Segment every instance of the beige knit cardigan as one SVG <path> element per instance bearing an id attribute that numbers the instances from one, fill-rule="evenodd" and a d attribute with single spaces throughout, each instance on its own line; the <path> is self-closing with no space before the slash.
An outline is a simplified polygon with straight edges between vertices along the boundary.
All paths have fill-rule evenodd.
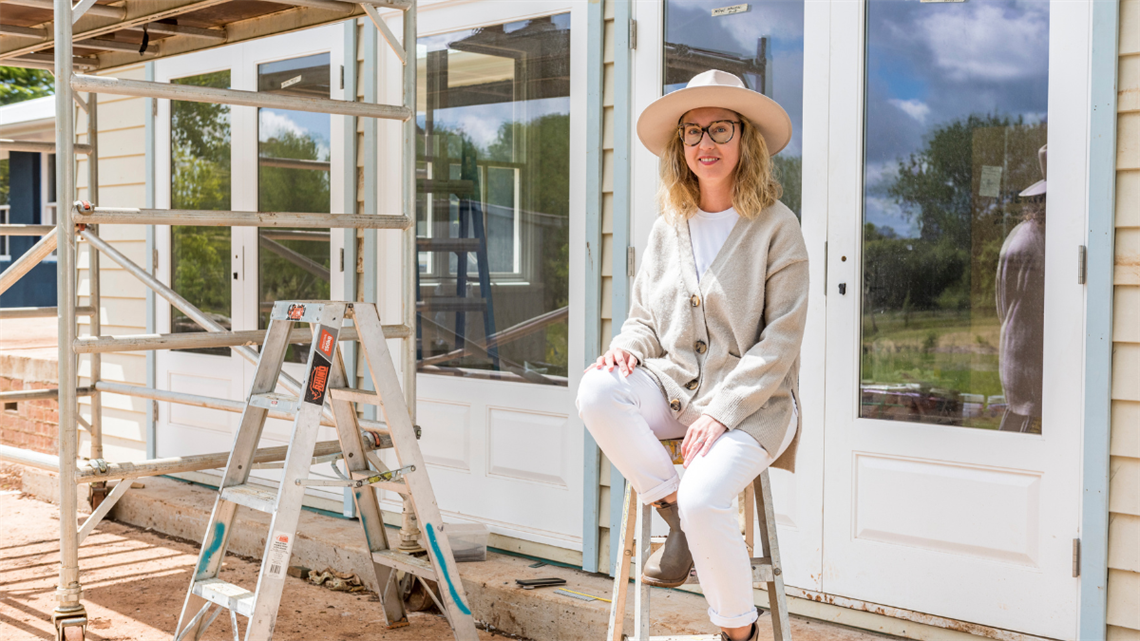
<path id="1" fill-rule="evenodd" d="M 619 333 L 609 345 L 632 353 L 644 368 L 656 378 L 676 418 L 686 426 L 702 415 L 708 415 L 731 429 L 740 429 L 752 436 L 769 452 L 776 452 L 784 439 L 793 411 L 792 398 L 798 399 L 799 358 L 808 307 L 808 256 L 798 219 L 779 201 L 752 219 L 741 217 L 702 278 L 698 281 L 687 222 L 661 217 L 653 225 L 643 263 L 633 283 L 631 310 Z M 803 410 L 801 402 L 796 436 L 774 467 L 794 471 Z"/>

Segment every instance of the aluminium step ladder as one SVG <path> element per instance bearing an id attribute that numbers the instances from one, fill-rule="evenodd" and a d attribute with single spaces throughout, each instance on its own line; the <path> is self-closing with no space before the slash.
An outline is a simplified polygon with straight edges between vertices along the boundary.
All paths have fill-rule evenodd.
<path id="1" fill-rule="evenodd" d="M 307 485 L 341 485 L 352 489 L 364 536 L 372 554 L 381 604 L 388 628 L 409 625 L 396 580 L 396 570 L 439 583 L 443 608 L 457 641 L 477 641 L 477 633 L 406 404 L 374 304 L 322 301 L 278 301 L 274 306 L 251 389 L 175 635 L 176 641 L 196 641 L 223 610 L 228 610 L 235 640 L 239 638 L 237 614 L 247 617 L 246 641 L 271 640 Z M 238 505 L 273 515 L 256 587 L 253 592 L 218 578 Z M 296 415 L 279 491 L 249 482 L 255 451 L 270 409 Z M 428 548 L 427 558 L 405 555 L 390 547 L 373 487 L 394 491 L 409 497 Z M 308 476 L 326 398 L 330 401 L 349 481 L 309 480 Z M 274 392 L 294 322 L 310 323 L 314 331 L 301 398 Z M 353 402 L 378 404 L 382 409 L 391 443 L 401 467 L 390 471 L 363 443 Z M 353 319 L 376 392 L 346 387 L 344 363 L 336 345 L 345 317 Z"/>
<path id="2" fill-rule="evenodd" d="M 650 586 L 642 581 L 644 566 L 651 553 L 650 527 L 652 505 L 639 505 L 637 494 L 627 481 L 619 540 L 622 546 L 614 575 L 614 583 L 606 641 L 720 641 L 722 635 L 680 635 L 650 636 Z M 792 637 L 782 572 L 769 474 L 765 468 L 740 495 L 743 535 L 750 554 L 754 553 L 752 534 L 752 502 L 754 498 L 763 556 L 750 558 L 754 584 L 765 584 L 769 602 L 773 641 L 791 641 Z M 632 635 L 623 634 L 631 564 L 635 568 L 634 630 Z M 683 463 L 680 453 L 681 438 L 661 441 L 677 464 Z M 697 584 L 692 574 L 686 584 Z"/>

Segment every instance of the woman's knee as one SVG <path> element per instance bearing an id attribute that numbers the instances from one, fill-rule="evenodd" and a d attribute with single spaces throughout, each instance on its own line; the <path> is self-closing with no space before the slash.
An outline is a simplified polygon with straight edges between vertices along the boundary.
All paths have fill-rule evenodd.
<path id="1" fill-rule="evenodd" d="M 617 371 L 611 372 L 601 369 L 591 368 L 583 376 L 580 382 L 576 399 L 576 406 L 582 419 L 588 422 L 593 418 L 611 411 L 616 403 L 621 402 L 623 394 L 622 386 L 617 379 Z"/>
<path id="2" fill-rule="evenodd" d="M 687 483 L 683 476 L 678 492 L 677 502 L 680 515 L 683 523 L 702 523 L 732 511 L 732 496 L 725 496 L 716 483 L 694 483 L 692 478 Z"/>

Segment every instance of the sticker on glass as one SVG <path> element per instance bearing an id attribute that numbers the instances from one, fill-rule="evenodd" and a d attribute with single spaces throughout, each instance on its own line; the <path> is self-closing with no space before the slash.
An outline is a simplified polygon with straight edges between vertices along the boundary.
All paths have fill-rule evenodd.
<path id="1" fill-rule="evenodd" d="M 712 9 L 711 14 L 712 17 L 717 17 L 747 12 L 750 8 L 750 4 L 740 4 L 736 5 Z"/>
<path id="2" fill-rule="evenodd" d="M 299 83 L 302 81 L 302 75 L 299 75 L 282 82 L 280 86 L 281 89 L 284 89 Z"/>

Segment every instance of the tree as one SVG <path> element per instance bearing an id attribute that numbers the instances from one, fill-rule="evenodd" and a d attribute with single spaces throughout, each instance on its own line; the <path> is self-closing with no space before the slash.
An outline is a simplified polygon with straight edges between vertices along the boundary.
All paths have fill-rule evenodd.
<path id="1" fill-rule="evenodd" d="M 0 66 L 0 106 L 6 105 L 54 94 L 54 76 L 48 71 L 15 67 Z"/>

